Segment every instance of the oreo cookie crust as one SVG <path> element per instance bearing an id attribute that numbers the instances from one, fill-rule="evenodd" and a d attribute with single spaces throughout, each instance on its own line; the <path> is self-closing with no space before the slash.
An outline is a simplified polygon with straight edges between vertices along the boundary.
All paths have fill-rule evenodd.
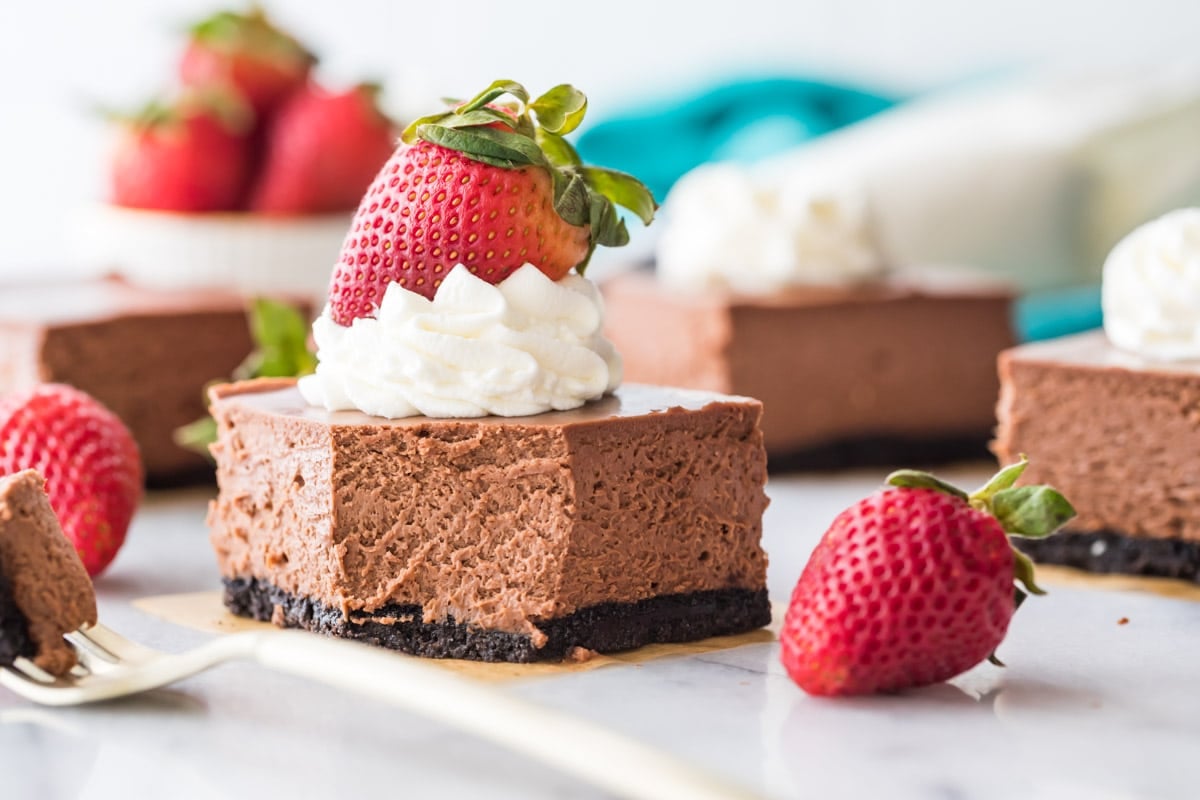
<path id="1" fill-rule="evenodd" d="M 548 637 L 540 648 L 526 635 L 478 628 L 450 621 L 424 622 L 420 605 L 390 606 L 349 619 L 309 598 L 297 597 L 256 579 L 225 579 L 225 605 L 236 615 L 356 640 L 425 657 L 520 663 L 561 660 L 577 647 L 600 652 L 627 650 L 654 643 L 673 643 L 747 632 L 770 623 L 770 607 L 766 590 L 736 588 L 657 597 L 633 603 L 607 603 L 585 608 L 563 617 L 537 622 L 538 628 Z"/>
<path id="2" fill-rule="evenodd" d="M 915 437 L 893 436 L 872 436 L 849 438 L 789 451 L 768 451 L 768 468 L 772 472 L 835 470 L 862 467 L 918 467 L 950 463 L 955 461 L 984 459 L 990 456 L 987 445 L 991 435 L 990 431 L 981 431 L 977 433 Z"/>
<path id="3" fill-rule="evenodd" d="M 1171 578 L 1200 584 L 1200 543 L 1178 539 L 1166 539 L 1133 537 L 1109 530 L 1094 532 L 1076 532 L 1064 531 L 1043 539 L 1013 539 L 1016 546 L 1037 562 L 1067 566 L 1095 573 L 1112 573 Z"/>
<path id="4" fill-rule="evenodd" d="M 36 648 L 29 635 L 27 619 L 18 607 L 13 596 L 11 586 L 6 576 L 0 573 L 0 666 L 10 666 L 18 657 L 33 658 L 36 654 Z"/>

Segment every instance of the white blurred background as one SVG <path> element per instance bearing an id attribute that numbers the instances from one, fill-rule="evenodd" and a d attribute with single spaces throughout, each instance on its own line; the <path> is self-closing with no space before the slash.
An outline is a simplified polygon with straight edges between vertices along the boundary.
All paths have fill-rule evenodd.
<path id="1" fill-rule="evenodd" d="M 402 115 L 442 95 L 470 93 L 496 77 L 516 78 L 536 90 L 567 80 L 589 92 L 594 116 L 724 78 L 770 74 L 842 78 L 873 88 L 910 93 L 997 73 L 1147 63 L 1194 54 L 1200 22 L 1200 3 L 1189 0 L 765 0 L 670 2 L 619 0 L 583 5 L 562 0 L 405 2 L 401 0 L 274 0 L 265 7 L 322 55 L 321 75 L 335 83 L 375 77 L 387 83 L 389 109 Z M 76 208 L 103 195 L 105 129 L 91 110 L 98 104 L 133 108 L 169 81 L 185 23 L 220 7 L 205 0 L 59 0 L 0 4 L 0 77 L 4 110 L 0 154 L 0 277 L 67 268 L 66 221 Z"/>

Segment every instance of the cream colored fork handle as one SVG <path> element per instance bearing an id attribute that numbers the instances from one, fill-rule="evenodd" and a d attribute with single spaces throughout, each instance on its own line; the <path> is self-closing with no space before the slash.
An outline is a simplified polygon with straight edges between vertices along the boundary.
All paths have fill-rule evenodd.
<path id="1" fill-rule="evenodd" d="M 416 659 L 407 659 L 360 644 L 321 638 L 307 634 L 286 631 L 259 637 L 253 658 L 261 664 L 393 704 L 525 754 L 622 797 L 650 800 L 685 798 L 692 800 L 748 800 L 757 796 L 654 749 L 574 717 L 525 702 L 506 693 Z"/>
<path id="2" fill-rule="evenodd" d="M 134 695 L 171 684 L 225 662 L 237 659 L 252 659 L 255 655 L 260 634 L 244 634 L 217 638 L 200 647 L 178 654 L 156 654 L 152 657 L 131 662 L 127 660 L 118 666 L 81 681 L 66 679 L 53 684 L 42 684 L 0 668 L 0 683 L 20 695 L 39 704 L 54 706 L 71 706 L 97 702 Z"/>

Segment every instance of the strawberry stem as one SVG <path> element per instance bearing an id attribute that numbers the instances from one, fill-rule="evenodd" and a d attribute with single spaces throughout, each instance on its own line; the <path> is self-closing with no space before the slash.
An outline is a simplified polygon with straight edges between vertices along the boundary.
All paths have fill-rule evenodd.
<path id="1" fill-rule="evenodd" d="M 998 492 L 1012 487 L 1023 473 L 1028 465 L 1027 457 L 1022 453 L 1019 461 L 1004 467 L 982 487 L 971 495 L 970 499 L 974 502 L 986 503 Z"/>

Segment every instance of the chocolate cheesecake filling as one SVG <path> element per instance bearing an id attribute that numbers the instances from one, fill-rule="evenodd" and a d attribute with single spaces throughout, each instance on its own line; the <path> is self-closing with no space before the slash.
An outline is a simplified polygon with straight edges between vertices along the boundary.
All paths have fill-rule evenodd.
<path id="1" fill-rule="evenodd" d="M 231 593 L 233 608 L 265 615 L 263 596 L 281 598 L 270 613 L 280 622 L 297 625 L 332 614 L 343 622 L 312 625 L 345 636 L 354 624 L 394 617 L 397 625 L 439 626 L 448 649 L 463 651 L 451 631 L 507 634 L 529 644 L 500 648 L 516 658 L 527 645 L 537 651 L 572 638 L 582 619 L 603 626 L 594 610 L 672 597 L 681 630 L 726 632 L 719 613 L 711 624 L 688 619 L 694 598 L 717 596 L 741 610 L 728 610 L 745 630 L 764 624 L 766 559 L 759 544 L 766 472 L 757 401 L 633 385 L 577 410 L 517 418 L 383 420 L 354 412 L 329 412 L 309 407 L 287 381 L 260 381 L 214 388 L 212 409 L 221 430 L 216 455 L 220 495 L 210 508 L 211 539 L 228 584 L 252 587 Z M 670 627 L 647 621 L 642 628 L 669 636 Z M 622 619 L 655 616 L 627 611 Z"/>
<path id="2" fill-rule="evenodd" d="M 824 469 L 850 466 L 928 463 L 985 455 L 992 433 L 997 382 L 995 356 L 1013 343 L 1010 291 L 958 279 L 952 283 L 899 278 L 860 286 L 792 288 L 762 298 L 714 291 L 688 293 L 667 289 L 646 272 L 634 272 L 605 282 L 606 334 L 623 355 L 627 380 L 669 384 L 755 397 L 764 403 L 763 431 L 772 469 Z"/>
<path id="3" fill-rule="evenodd" d="M 62 637 L 86 624 L 95 624 L 97 617 L 95 597 L 91 581 L 71 543 L 66 539 L 45 493 L 42 477 L 31 469 L 0 479 L 0 598 L 0 664 L 19 656 L 31 657 L 36 665 L 54 675 L 64 674 L 76 664 L 75 653 Z"/>

